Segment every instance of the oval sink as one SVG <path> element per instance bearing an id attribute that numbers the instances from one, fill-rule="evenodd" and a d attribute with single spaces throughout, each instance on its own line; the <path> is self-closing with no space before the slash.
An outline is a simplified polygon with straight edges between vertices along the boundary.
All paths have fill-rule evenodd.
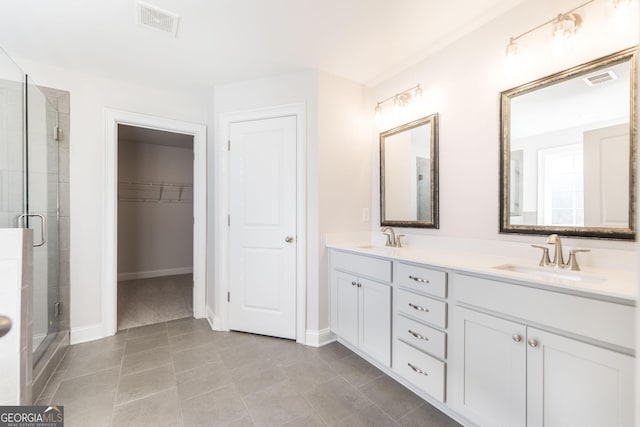
<path id="1" fill-rule="evenodd" d="M 492 268 L 505 271 L 542 278 L 569 281 L 577 283 L 600 283 L 606 281 L 605 277 L 598 276 L 582 272 L 576 271 L 558 269 L 551 267 L 535 267 L 512 264 L 504 264 L 492 267 Z"/>

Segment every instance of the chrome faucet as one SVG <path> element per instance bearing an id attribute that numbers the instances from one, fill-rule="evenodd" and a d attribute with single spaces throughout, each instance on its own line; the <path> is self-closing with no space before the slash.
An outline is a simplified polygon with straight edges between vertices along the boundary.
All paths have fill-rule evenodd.
<path id="1" fill-rule="evenodd" d="M 562 268 L 566 267 L 564 260 L 561 239 L 557 234 L 552 234 L 547 238 L 546 243 L 555 245 L 555 252 L 551 261 L 550 265 L 557 268 Z"/>
<path id="2" fill-rule="evenodd" d="M 396 236 L 394 231 L 393 228 L 389 227 L 390 226 L 386 226 L 381 229 L 382 233 L 386 235 L 387 239 L 386 240 L 385 246 L 396 247 L 397 243 L 396 240 Z"/>
<path id="3" fill-rule="evenodd" d="M 562 245 L 560 237 L 556 234 L 552 234 L 547 238 L 546 243 L 555 245 L 555 252 L 551 261 L 549 254 L 549 248 L 545 246 L 535 245 L 531 245 L 531 246 L 542 250 L 542 257 L 539 263 L 539 266 L 549 266 L 557 268 L 568 268 L 573 271 L 580 271 L 580 267 L 577 260 L 577 253 L 582 252 L 590 252 L 590 249 L 583 249 L 575 248 L 570 250 L 569 259 L 566 264 L 564 261 Z"/>
<path id="4" fill-rule="evenodd" d="M 387 238 L 385 246 L 400 248 L 402 247 L 401 238 L 405 236 L 404 234 L 396 234 L 394 230 L 388 226 L 384 226 L 381 230 Z"/>

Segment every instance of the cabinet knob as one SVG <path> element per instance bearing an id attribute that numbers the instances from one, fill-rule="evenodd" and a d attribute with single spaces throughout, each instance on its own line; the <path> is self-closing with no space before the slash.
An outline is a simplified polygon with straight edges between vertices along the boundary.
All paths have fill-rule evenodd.
<path id="1" fill-rule="evenodd" d="M 522 338 L 522 336 L 518 334 L 513 334 L 512 337 L 513 341 L 517 342 L 521 342 Z"/>
<path id="2" fill-rule="evenodd" d="M 285 242 L 288 243 L 292 243 L 294 239 L 294 237 L 292 236 L 286 236 L 285 238 Z"/>
<path id="3" fill-rule="evenodd" d="M 538 346 L 538 341 L 534 339 L 529 339 L 528 342 L 529 346 L 534 348 Z"/>
<path id="4" fill-rule="evenodd" d="M 362 284 L 361 283 L 357 283 L 357 287 L 360 288 L 362 287 Z"/>
<path id="5" fill-rule="evenodd" d="M 354 281 L 352 281 L 351 284 L 352 286 L 356 286 L 358 284 Z"/>

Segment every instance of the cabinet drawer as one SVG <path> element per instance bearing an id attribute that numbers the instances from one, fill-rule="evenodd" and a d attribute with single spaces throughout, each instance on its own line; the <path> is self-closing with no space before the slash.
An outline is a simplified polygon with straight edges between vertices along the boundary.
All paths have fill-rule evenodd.
<path id="1" fill-rule="evenodd" d="M 442 298 L 446 298 L 447 294 L 447 273 L 423 267 L 401 263 L 397 263 L 394 275 L 394 283 L 398 284 L 402 286 L 433 295 Z"/>
<path id="2" fill-rule="evenodd" d="M 557 329 L 630 349 L 635 349 L 635 331 L 632 327 L 635 323 L 635 307 L 573 295 L 494 280 L 475 277 L 457 273 L 455 277 L 456 295 L 458 301 L 539 324 L 552 326 Z"/>
<path id="3" fill-rule="evenodd" d="M 445 363 L 430 356 L 400 341 L 395 341 L 395 352 L 393 366 L 394 371 L 424 391 L 438 400 L 444 403 L 445 397 Z"/>
<path id="4" fill-rule="evenodd" d="M 391 282 L 391 261 L 377 258 L 354 254 L 340 251 L 332 250 L 331 260 L 333 268 L 355 273 L 356 275 L 370 278 L 386 282 Z"/>
<path id="5" fill-rule="evenodd" d="M 399 339 L 416 347 L 436 357 L 443 359 L 446 357 L 446 333 L 443 332 L 402 316 L 399 315 L 395 317 L 395 339 Z"/>
<path id="6" fill-rule="evenodd" d="M 400 289 L 397 289 L 396 308 L 398 313 L 403 313 L 416 318 L 420 320 L 437 326 L 445 329 L 447 325 L 447 304 L 443 302 L 424 296 Z"/>

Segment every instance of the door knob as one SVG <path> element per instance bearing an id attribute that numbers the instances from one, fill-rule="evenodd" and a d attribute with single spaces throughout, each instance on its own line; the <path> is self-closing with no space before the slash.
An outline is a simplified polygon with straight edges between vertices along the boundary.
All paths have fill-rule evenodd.
<path id="1" fill-rule="evenodd" d="M 294 237 L 292 236 L 289 236 L 285 237 L 285 242 L 290 243 L 292 243 L 294 239 Z"/>
<path id="2" fill-rule="evenodd" d="M 10 330 L 12 326 L 12 323 L 9 317 L 5 316 L 0 316 L 0 337 L 2 337 L 7 334 Z"/>

